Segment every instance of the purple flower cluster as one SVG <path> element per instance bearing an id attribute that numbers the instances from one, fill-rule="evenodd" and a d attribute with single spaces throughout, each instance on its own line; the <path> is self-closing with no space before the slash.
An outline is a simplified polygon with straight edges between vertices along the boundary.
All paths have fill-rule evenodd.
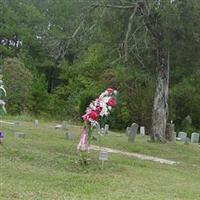
<path id="1" fill-rule="evenodd" d="M 0 138 L 4 138 L 4 133 L 0 131 Z"/>

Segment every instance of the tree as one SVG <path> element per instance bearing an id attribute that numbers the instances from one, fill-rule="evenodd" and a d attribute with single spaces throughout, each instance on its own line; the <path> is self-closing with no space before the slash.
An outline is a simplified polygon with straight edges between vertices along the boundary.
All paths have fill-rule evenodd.
<path id="1" fill-rule="evenodd" d="M 30 89 L 32 76 L 31 72 L 27 69 L 25 67 L 22 62 L 21 62 L 16 58 L 9 58 L 4 61 L 3 67 L 4 71 L 3 70 L 4 75 L 3 77 L 5 85 L 6 90 L 8 95 L 7 98 L 8 112 L 11 114 L 20 114 L 24 112 L 27 112 L 29 107 Z"/>

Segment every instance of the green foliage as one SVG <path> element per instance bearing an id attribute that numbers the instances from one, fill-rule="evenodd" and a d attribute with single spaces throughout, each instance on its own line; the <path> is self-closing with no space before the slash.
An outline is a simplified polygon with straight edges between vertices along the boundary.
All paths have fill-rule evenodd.
<path id="1" fill-rule="evenodd" d="M 200 83 L 200 74 L 198 70 L 195 74 L 185 79 L 181 82 L 179 84 L 175 85 L 172 91 L 173 99 L 174 99 L 176 118 L 175 120 L 177 124 L 181 126 L 181 123 L 187 115 L 190 115 L 192 119 L 192 125 L 198 128 L 199 128 L 200 121 L 198 116 L 200 111 L 200 103 L 199 105 L 200 99 L 200 95 L 199 91 Z"/>
<path id="2" fill-rule="evenodd" d="M 31 82 L 32 76 L 31 72 L 27 69 L 25 67 L 23 63 L 21 62 L 16 58 L 9 58 L 4 61 L 3 68 L 4 74 L 3 79 L 4 77 L 4 82 L 7 93 L 7 107 L 8 113 L 13 114 L 20 114 L 24 112 L 28 111 L 29 105 L 29 100 L 31 93 Z"/>
<path id="3" fill-rule="evenodd" d="M 109 119 L 110 126 L 116 128 L 124 128 L 130 125 L 133 121 L 146 126 L 150 130 L 152 106 L 155 87 L 156 62 L 155 44 L 147 27 L 143 26 L 145 18 L 141 10 L 137 11 L 133 19 L 127 43 L 128 47 L 128 60 L 124 62 L 125 49 L 124 45 L 129 21 L 132 10 L 98 7 L 92 8 L 91 5 L 100 1 L 84 1 L 58 0 L 55 4 L 55 0 L 4 0 L 0 0 L 0 11 L 1 15 L 0 26 L 0 63 L 6 62 L 4 68 L 5 86 L 8 91 L 8 112 L 13 113 L 29 112 L 35 115 L 51 116 L 59 119 L 68 117 L 79 120 L 90 100 L 95 98 L 108 87 L 113 87 L 119 91 L 118 106 Z M 188 115 L 192 116 L 193 128 L 199 128 L 200 105 L 199 86 L 200 75 L 198 71 L 200 63 L 198 53 L 200 49 L 199 41 L 200 17 L 200 1 L 194 0 L 159 1 L 160 3 L 149 2 L 152 20 L 156 17 L 160 21 L 156 28 L 165 34 L 161 47 L 170 51 L 170 79 L 169 120 L 174 120 L 177 128 L 182 128 L 182 120 Z M 102 3 L 125 6 L 132 5 L 129 1 L 102 1 Z"/>
<path id="4" fill-rule="evenodd" d="M 50 108 L 50 97 L 47 91 L 47 84 L 44 76 L 40 76 L 40 75 L 35 73 L 32 79 L 31 83 L 31 87 L 30 89 L 31 93 L 30 98 L 30 102 L 29 107 L 30 105 L 30 111 L 37 116 L 39 115 L 40 116 L 47 114 L 47 113 Z"/>

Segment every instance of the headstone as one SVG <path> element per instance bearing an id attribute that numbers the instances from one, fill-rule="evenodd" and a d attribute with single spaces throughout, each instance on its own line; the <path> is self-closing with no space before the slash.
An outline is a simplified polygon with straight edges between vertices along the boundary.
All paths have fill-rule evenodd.
<path id="1" fill-rule="evenodd" d="M 21 132 L 16 132 L 12 133 L 15 134 L 13 135 L 19 138 L 24 138 L 25 137 L 25 133 Z"/>
<path id="2" fill-rule="evenodd" d="M 107 124 L 105 124 L 105 129 L 104 127 L 105 133 L 106 134 L 108 134 L 109 130 L 109 125 Z"/>
<path id="3" fill-rule="evenodd" d="M 192 119 L 189 115 L 187 116 L 186 116 L 182 122 L 182 126 L 183 130 L 187 132 L 191 130 L 192 126 Z"/>
<path id="4" fill-rule="evenodd" d="M 105 130 L 102 126 L 101 131 L 100 133 L 102 134 L 105 134 Z"/>
<path id="5" fill-rule="evenodd" d="M 176 142 L 176 132 L 173 132 L 172 135 L 172 140 L 170 141 L 175 142 Z"/>
<path id="6" fill-rule="evenodd" d="M 194 133 L 196 132 L 192 133 L 191 138 L 191 143 L 199 143 L 199 139 L 200 135 L 199 133 Z"/>
<path id="7" fill-rule="evenodd" d="M 73 138 L 73 134 L 71 132 L 67 131 L 66 134 L 66 139 L 68 140 L 72 140 Z"/>
<path id="8" fill-rule="evenodd" d="M 183 121 L 182 120 L 182 124 L 185 126 L 189 126 L 192 125 L 192 117 L 191 119 L 190 115 L 187 115 Z"/>
<path id="9" fill-rule="evenodd" d="M 129 136 L 130 132 L 130 127 L 127 127 L 126 130 L 126 135 Z"/>
<path id="10" fill-rule="evenodd" d="M 165 136 L 167 140 L 172 141 L 174 140 L 173 135 L 175 131 L 174 128 L 175 130 L 174 126 L 175 125 L 171 123 L 167 123 L 166 128 Z"/>
<path id="11" fill-rule="evenodd" d="M 62 129 L 65 130 L 68 128 L 67 123 L 68 122 L 64 121 L 62 123 Z"/>
<path id="12" fill-rule="evenodd" d="M 178 134 L 178 138 L 181 138 L 181 141 L 185 141 L 187 137 L 187 133 L 183 132 L 179 132 Z"/>
<path id="13" fill-rule="evenodd" d="M 128 139 L 129 142 L 134 142 L 135 140 L 135 138 L 137 134 L 138 128 L 138 124 L 134 123 L 133 123 L 130 128 L 130 131 Z"/>
<path id="14" fill-rule="evenodd" d="M 189 145 L 190 141 L 190 138 L 186 137 L 186 139 L 184 143 L 185 145 Z"/>
<path id="15" fill-rule="evenodd" d="M 141 136 L 145 136 L 145 128 L 146 127 L 142 126 L 140 128 L 140 134 Z"/>
<path id="16" fill-rule="evenodd" d="M 37 127 L 38 127 L 39 123 L 39 121 L 38 120 L 34 120 L 34 126 Z"/>

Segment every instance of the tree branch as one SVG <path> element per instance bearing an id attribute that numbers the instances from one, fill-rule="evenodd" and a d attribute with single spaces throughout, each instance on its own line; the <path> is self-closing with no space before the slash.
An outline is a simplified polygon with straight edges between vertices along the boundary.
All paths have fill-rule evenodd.
<path id="1" fill-rule="evenodd" d="M 137 3 L 136 5 L 133 12 L 129 18 L 128 28 L 127 28 L 124 44 L 124 49 L 125 59 L 125 63 L 128 59 L 128 43 L 129 33 L 130 35 L 133 19 L 134 15 L 135 16 L 138 6 Z"/>

